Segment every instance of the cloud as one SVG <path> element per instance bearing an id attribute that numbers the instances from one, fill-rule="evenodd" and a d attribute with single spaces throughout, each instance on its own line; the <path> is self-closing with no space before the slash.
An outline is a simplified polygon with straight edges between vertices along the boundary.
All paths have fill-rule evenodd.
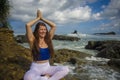
<path id="1" fill-rule="evenodd" d="M 96 30 L 107 30 L 107 29 L 111 30 L 109 29 L 114 30 L 120 30 L 120 14 L 119 16 L 120 12 L 120 6 L 119 8 L 120 3 L 120 0 L 111 0 L 108 6 L 105 6 L 103 11 L 99 12 L 98 16 L 97 14 L 93 14 L 95 15 L 92 17 L 96 17 L 97 20 L 97 18 L 100 19 L 105 19 L 107 22 L 107 20 L 110 22 L 106 23 L 102 23 L 101 25 L 98 26 L 100 27 L 93 29 Z"/>
<path id="2" fill-rule="evenodd" d="M 120 9 L 119 4 L 120 6 L 120 0 L 111 0 L 111 2 L 109 4 L 101 14 L 101 16 L 108 18 L 115 17 L 116 15 L 116 18 L 120 17 L 119 13 L 120 15 Z"/>
<path id="3" fill-rule="evenodd" d="M 91 9 L 87 6 L 85 7 L 79 7 L 72 9 L 68 9 L 61 11 L 57 11 L 47 17 L 49 18 L 53 19 L 52 18 L 58 23 L 68 23 L 73 22 L 74 23 L 80 21 L 78 22 L 82 21 L 86 21 L 90 19 L 91 15 Z M 54 17 L 56 18 L 53 18 Z"/>
<path id="4" fill-rule="evenodd" d="M 11 9 L 11 19 L 14 20 L 20 20 L 24 22 L 26 22 L 35 18 L 36 17 L 36 13 L 37 9 L 40 9 L 42 11 L 43 15 L 45 18 L 53 20 L 54 22 L 62 24 L 69 23 L 73 22 L 74 23 L 80 22 L 87 21 L 91 19 L 91 17 L 93 17 L 97 19 L 99 14 L 92 14 L 92 11 L 90 7 L 86 5 L 87 2 L 91 3 L 97 1 L 95 0 L 70 0 L 72 1 L 68 0 L 10 0 L 11 4 L 14 7 L 12 8 Z"/>
<path id="5" fill-rule="evenodd" d="M 98 20 L 102 19 L 100 15 L 102 14 L 98 12 L 98 13 L 93 14 L 92 17 L 93 20 Z"/>
<path id="6" fill-rule="evenodd" d="M 9 0 L 11 5 L 14 6 L 11 9 L 11 15 L 10 19 L 13 21 L 14 20 L 25 22 L 25 23 L 35 18 L 36 18 L 36 13 L 37 9 L 40 9 L 42 12 L 44 17 L 57 23 L 57 25 L 61 25 L 64 26 L 71 23 L 73 25 L 77 23 L 80 24 L 80 22 L 87 22 L 85 23 L 86 25 L 88 20 L 90 22 L 94 25 L 88 25 L 91 26 L 91 29 L 94 28 L 94 30 L 101 31 L 108 30 L 112 30 L 117 29 L 115 30 L 120 30 L 120 9 L 119 4 L 120 6 L 120 0 L 110 0 L 109 4 L 107 5 L 103 5 L 100 7 L 104 10 L 96 13 L 94 13 L 92 9 L 95 9 L 90 7 L 89 8 L 88 4 L 91 4 L 99 0 Z M 93 27 L 97 26 L 96 27 L 96 28 Z"/>

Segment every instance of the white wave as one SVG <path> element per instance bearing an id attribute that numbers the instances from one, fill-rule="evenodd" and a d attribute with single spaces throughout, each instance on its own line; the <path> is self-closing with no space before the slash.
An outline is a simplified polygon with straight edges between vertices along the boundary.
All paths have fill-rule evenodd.
<path id="1" fill-rule="evenodd" d="M 88 35 L 88 34 L 76 33 L 77 34 L 73 33 L 69 33 L 71 34 L 67 34 L 67 36 L 76 37 L 87 37 Z"/>
<path id="2" fill-rule="evenodd" d="M 72 34 L 67 34 L 67 36 L 76 37 L 78 37 L 78 34 L 74 34 L 70 33 Z"/>
<path id="3" fill-rule="evenodd" d="M 110 60 L 111 59 L 104 58 L 100 58 L 92 56 L 90 57 L 85 57 L 86 60 L 95 61 L 106 61 L 106 62 Z"/>
<path id="4" fill-rule="evenodd" d="M 69 70 L 70 74 L 76 74 L 73 70 L 77 67 L 74 66 L 66 63 L 66 62 L 62 64 L 58 63 L 54 63 L 54 65 L 59 66 L 67 66 L 68 67 L 70 71 Z"/>
<path id="5" fill-rule="evenodd" d="M 80 48 L 78 49 L 83 48 L 86 46 L 78 46 L 74 48 Z"/>
<path id="6" fill-rule="evenodd" d="M 18 44 L 26 48 L 30 48 L 28 43 L 24 43 L 20 44 L 20 43 Z"/>

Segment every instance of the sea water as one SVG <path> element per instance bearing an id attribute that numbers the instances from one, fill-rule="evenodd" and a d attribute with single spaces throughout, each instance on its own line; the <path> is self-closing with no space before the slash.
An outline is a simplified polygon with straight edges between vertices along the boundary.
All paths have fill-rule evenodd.
<path id="1" fill-rule="evenodd" d="M 112 40 L 116 40 L 120 41 L 120 35 L 90 35 L 86 34 L 86 36 L 84 33 L 82 37 L 82 34 L 78 34 L 80 35 L 75 36 L 77 35 L 71 35 L 77 37 L 81 38 L 80 39 L 79 41 L 65 41 L 53 40 L 54 48 L 56 49 L 60 49 L 64 48 L 78 51 L 83 52 L 94 55 L 97 53 L 99 52 L 95 50 L 91 50 L 85 49 L 85 47 L 88 43 L 88 41 L 97 41 Z"/>

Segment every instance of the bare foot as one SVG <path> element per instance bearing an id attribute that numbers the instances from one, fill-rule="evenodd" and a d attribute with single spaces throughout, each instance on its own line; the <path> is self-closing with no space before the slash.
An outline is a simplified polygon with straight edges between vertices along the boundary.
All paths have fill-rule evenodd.
<path id="1" fill-rule="evenodd" d="M 49 78 L 51 77 L 51 75 L 47 74 L 44 75 Z"/>

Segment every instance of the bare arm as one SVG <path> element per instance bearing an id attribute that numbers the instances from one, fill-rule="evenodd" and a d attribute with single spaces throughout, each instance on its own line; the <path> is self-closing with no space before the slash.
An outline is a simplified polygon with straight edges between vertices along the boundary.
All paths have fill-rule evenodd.
<path id="1" fill-rule="evenodd" d="M 50 31 L 49 32 L 51 40 L 52 39 L 54 35 L 56 29 L 56 25 L 52 22 L 43 18 L 41 18 L 42 21 L 46 23 L 50 26 Z"/>
<path id="2" fill-rule="evenodd" d="M 32 30 L 32 26 L 38 21 L 40 20 L 40 16 L 39 13 L 38 15 L 39 11 L 37 11 L 37 18 L 28 22 L 26 25 L 26 35 L 28 39 L 30 46 L 31 47 L 33 43 L 34 37 Z"/>
<path id="3" fill-rule="evenodd" d="M 38 12 L 40 16 L 40 20 L 44 22 L 50 26 L 50 31 L 49 32 L 51 40 L 52 39 L 54 35 L 55 29 L 56 31 L 56 26 L 53 22 L 46 19 L 42 17 L 42 15 L 40 11 Z"/>

